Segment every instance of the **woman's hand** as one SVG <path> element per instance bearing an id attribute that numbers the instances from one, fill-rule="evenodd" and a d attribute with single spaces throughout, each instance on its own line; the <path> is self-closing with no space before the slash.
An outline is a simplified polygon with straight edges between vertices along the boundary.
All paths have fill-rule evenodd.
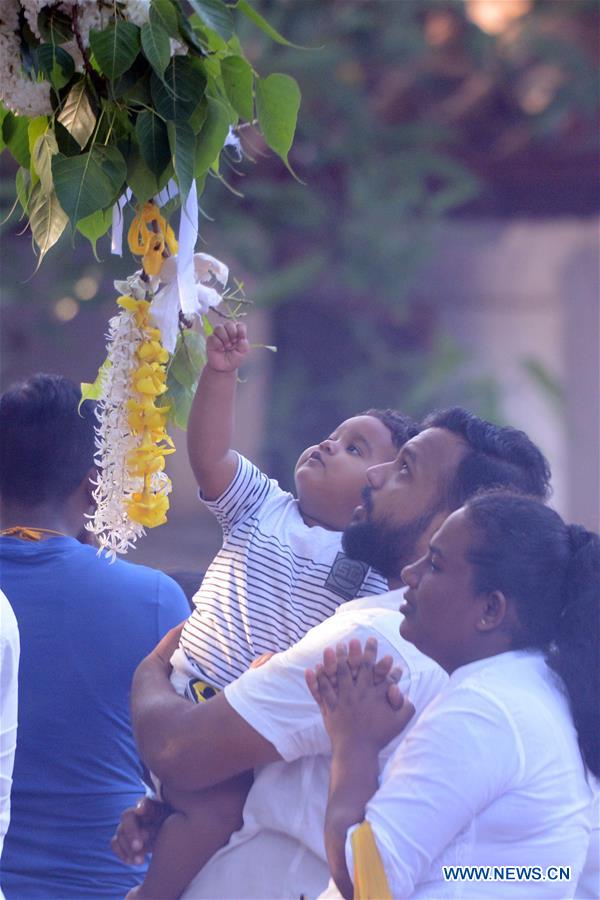
<path id="1" fill-rule="evenodd" d="M 393 669 L 393 659 L 388 655 L 377 661 L 377 639 L 368 638 L 363 652 L 360 641 L 353 639 L 348 646 L 339 643 L 335 650 L 329 646 L 324 652 L 322 665 L 306 672 L 306 680 L 312 695 L 319 706 L 334 750 L 344 747 L 352 747 L 356 750 L 358 744 L 370 745 L 379 751 L 406 726 L 414 713 L 414 706 L 402 696 L 397 684 L 401 674 L 401 669 Z"/>

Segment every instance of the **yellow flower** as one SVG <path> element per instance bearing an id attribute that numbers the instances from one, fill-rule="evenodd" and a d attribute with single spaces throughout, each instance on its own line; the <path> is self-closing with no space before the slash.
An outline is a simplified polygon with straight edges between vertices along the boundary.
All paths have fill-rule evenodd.
<path id="1" fill-rule="evenodd" d="M 162 364 L 167 362 L 170 354 L 164 349 L 159 341 L 155 340 L 145 340 L 136 350 L 138 358 L 147 363 L 158 363 Z"/>
<path id="2" fill-rule="evenodd" d="M 148 201 L 133 219 L 128 234 L 128 244 L 132 254 L 143 256 L 143 267 L 147 274 L 156 276 L 160 273 L 165 257 L 165 244 L 171 256 L 178 252 L 178 245 L 173 231 L 154 203 Z"/>
<path id="3" fill-rule="evenodd" d="M 153 528 L 163 524 L 168 520 L 166 514 L 169 507 L 169 500 L 165 493 L 155 494 L 149 493 L 145 489 L 143 493 L 134 493 L 126 502 L 129 518 L 147 527 Z"/>
<path id="4" fill-rule="evenodd" d="M 128 417 L 128 423 L 134 433 L 138 434 L 146 430 L 150 433 L 151 437 L 155 441 L 162 439 L 168 413 L 169 407 L 156 407 L 153 401 L 146 397 L 143 401 L 139 401 L 131 399 L 127 401 Z"/>
<path id="5" fill-rule="evenodd" d="M 153 396 L 158 396 L 164 393 L 167 389 L 165 382 L 166 378 L 166 372 L 159 363 L 141 363 L 139 367 L 132 372 L 132 387 L 139 393 L 143 395 Z"/>
<path id="6" fill-rule="evenodd" d="M 145 300 L 137 300 L 131 296 L 127 295 L 117 298 L 117 304 L 128 311 L 134 314 L 136 325 L 140 328 L 145 328 L 148 323 L 150 303 Z"/>

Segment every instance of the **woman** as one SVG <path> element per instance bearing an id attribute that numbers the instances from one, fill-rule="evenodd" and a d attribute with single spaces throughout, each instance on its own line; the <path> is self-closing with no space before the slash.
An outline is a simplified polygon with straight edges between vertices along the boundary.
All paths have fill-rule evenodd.
<path id="1" fill-rule="evenodd" d="M 348 874 L 363 879 L 365 851 L 381 881 L 369 896 L 418 897 L 572 897 L 587 851 L 591 823 L 592 777 L 600 774 L 600 702 L 598 685 L 600 541 L 580 526 L 566 526 L 555 512 L 531 499 L 503 492 L 479 496 L 449 517 L 431 541 L 428 555 L 402 571 L 407 586 L 400 633 L 447 670 L 451 679 L 414 726 L 387 765 L 378 788 L 377 752 L 406 725 L 412 713 L 388 675 L 390 661 L 375 662 L 376 648 L 342 647 L 325 652 L 323 665 L 307 675 L 308 685 L 321 708 L 334 753 L 324 839 L 335 884 L 345 897 L 367 896 Z M 452 881 L 454 874 L 443 866 L 482 866 L 478 880 Z"/>

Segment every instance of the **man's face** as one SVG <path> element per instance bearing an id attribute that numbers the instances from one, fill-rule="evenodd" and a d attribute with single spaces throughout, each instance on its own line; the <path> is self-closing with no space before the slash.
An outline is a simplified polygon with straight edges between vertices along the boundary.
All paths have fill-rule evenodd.
<path id="1" fill-rule="evenodd" d="M 369 468 L 367 472 L 368 486 L 363 492 L 363 504 L 355 509 L 352 521 L 343 534 L 343 548 L 349 556 L 367 562 L 388 578 L 398 579 L 402 568 L 416 558 L 420 540 L 436 515 L 444 506 L 444 486 L 452 477 L 466 450 L 466 444 L 452 432 L 441 428 L 429 428 L 407 442 L 393 461 Z"/>

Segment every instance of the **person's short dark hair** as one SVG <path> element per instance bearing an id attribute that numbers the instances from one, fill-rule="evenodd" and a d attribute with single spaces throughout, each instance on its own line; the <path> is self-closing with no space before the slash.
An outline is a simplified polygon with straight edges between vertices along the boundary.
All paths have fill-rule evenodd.
<path id="1" fill-rule="evenodd" d="M 419 427 L 417 423 L 408 416 L 392 409 L 379 409 L 371 408 L 358 415 L 367 415 L 376 418 L 386 426 L 391 433 L 392 441 L 396 449 L 400 449 L 409 439 L 415 436 L 419 433 Z"/>
<path id="2" fill-rule="evenodd" d="M 63 503 L 78 487 L 94 463 L 94 428 L 95 418 L 92 403 L 84 403 L 78 413 L 81 396 L 79 388 L 67 378 L 57 375 L 37 374 L 7 390 L 0 398 L 0 495 L 5 500 L 32 505 L 49 502 Z"/>
<path id="3" fill-rule="evenodd" d="M 550 494 L 550 467 L 542 453 L 524 432 L 507 426 L 499 426 L 484 420 L 459 406 L 434 412 L 423 419 L 422 429 L 436 427 L 447 429 L 462 439 L 468 446 L 469 450 L 462 458 L 454 475 L 445 486 L 445 507 L 450 510 L 458 509 L 467 499 L 480 490 L 500 487 L 509 488 L 540 499 L 547 499 Z"/>

